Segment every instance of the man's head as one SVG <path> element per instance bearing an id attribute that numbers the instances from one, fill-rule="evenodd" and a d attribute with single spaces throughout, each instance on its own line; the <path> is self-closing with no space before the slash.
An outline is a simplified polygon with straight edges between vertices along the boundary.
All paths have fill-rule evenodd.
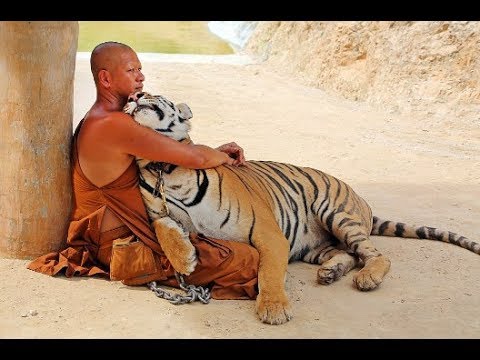
<path id="1" fill-rule="evenodd" d="M 124 44 L 116 42 L 105 42 L 96 46 L 92 52 L 90 62 L 92 72 L 97 91 L 102 92 L 106 91 L 124 98 L 128 97 L 129 94 L 143 89 L 143 85 L 144 77 L 141 71 L 141 64 L 134 50 L 130 47 Z"/>

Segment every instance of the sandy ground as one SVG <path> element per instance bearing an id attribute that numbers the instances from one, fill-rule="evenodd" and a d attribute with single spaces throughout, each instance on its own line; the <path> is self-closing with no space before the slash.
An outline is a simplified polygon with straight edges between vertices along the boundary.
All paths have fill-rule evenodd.
<path id="1" fill-rule="evenodd" d="M 480 127 L 457 119 L 445 119 L 441 122 L 380 112 L 360 104 L 327 95 L 322 90 L 306 87 L 255 64 L 222 64 L 222 58 L 208 59 L 202 63 L 189 63 L 179 58 L 175 63 L 143 56 L 144 72 L 147 78 L 144 90 L 162 94 L 177 102 L 188 102 L 194 113 L 192 137 L 196 142 L 215 146 L 233 140 L 245 147 L 247 158 L 280 161 L 319 168 L 347 182 L 370 203 L 376 215 L 404 222 L 434 226 L 480 240 Z M 276 326 L 262 324 L 254 314 L 254 301 L 212 301 L 207 305 L 197 303 L 177 306 L 157 297 L 145 287 L 130 287 L 100 279 L 50 277 L 27 270 L 25 260 L 0 259 L 0 338 L 362 338 L 480 338 L 480 319 L 477 315 L 480 303 L 480 259 L 478 255 L 450 244 L 410 239 L 372 237 L 376 246 L 392 260 L 392 268 L 379 289 L 367 293 L 356 290 L 352 283 L 353 271 L 333 285 L 323 286 L 316 283 L 317 266 L 303 263 L 290 264 L 286 284 L 294 310 L 294 318 L 287 324 Z M 75 123 L 83 116 L 95 96 L 87 59 L 78 57 L 75 84 Z"/>

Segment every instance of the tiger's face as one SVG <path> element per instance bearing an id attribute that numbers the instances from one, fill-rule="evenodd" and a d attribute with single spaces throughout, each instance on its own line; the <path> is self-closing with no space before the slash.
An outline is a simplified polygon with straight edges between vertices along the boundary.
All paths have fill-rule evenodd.
<path id="1" fill-rule="evenodd" d="M 186 139 L 191 128 L 190 120 L 193 115 L 188 105 L 181 103 L 176 105 L 164 97 L 159 95 L 152 95 L 146 92 L 138 92 L 128 97 L 127 103 L 123 109 L 124 112 L 133 116 L 136 122 L 142 125 L 153 129 L 169 137 L 178 141 Z"/>

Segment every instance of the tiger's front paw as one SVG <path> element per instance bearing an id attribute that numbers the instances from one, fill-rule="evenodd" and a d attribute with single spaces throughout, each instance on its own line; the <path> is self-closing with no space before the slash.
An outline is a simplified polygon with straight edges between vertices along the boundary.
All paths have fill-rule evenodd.
<path id="1" fill-rule="evenodd" d="M 181 274 L 190 275 L 194 270 L 198 262 L 195 248 L 190 241 L 188 233 L 183 230 L 175 221 L 168 217 L 163 217 L 154 221 L 153 224 L 157 238 L 161 244 L 163 251 L 175 270 Z"/>
<path id="2" fill-rule="evenodd" d="M 275 297 L 263 294 L 261 291 L 256 300 L 256 311 L 261 321 L 265 323 L 276 325 L 282 324 L 288 321 L 293 318 L 293 313 L 288 299 L 285 295 L 281 296 Z"/>
<path id="3" fill-rule="evenodd" d="M 167 254 L 167 257 L 170 262 L 175 270 L 179 273 L 185 275 L 190 275 L 194 271 L 198 261 L 196 253 L 194 246 L 190 243 L 185 243 L 180 246 L 176 246 L 175 251 L 171 252 L 169 256 Z"/>

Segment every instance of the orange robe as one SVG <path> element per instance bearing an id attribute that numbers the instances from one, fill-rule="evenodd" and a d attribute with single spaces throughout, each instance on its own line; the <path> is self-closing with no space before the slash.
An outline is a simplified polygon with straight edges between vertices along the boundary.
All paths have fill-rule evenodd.
<path id="1" fill-rule="evenodd" d="M 173 268 L 164 254 L 153 230 L 150 225 L 138 184 L 138 170 L 134 160 L 119 178 L 104 186 L 98 187 L 92 184 L 82 172 L 77 155 L 76 140 L 82 121 L 76 129 L 72 146 L 73 186 L 74 198 L 72 216 L 67 235 L 67 248 L 59 252 L 53 252 L 42 256 L 30 262 L 26 268 L 52 276 L 65 269 L 65 277 L 101 275 L 108 278 L 113 239 L 133 234 L 154 251 L 157 267 L 157 273 L 129 282 L 136 285 L 155 280 L 161 284 L 178 287 Z M 191 240 L 197 251 L 198 263 L 194 272 L 185 278 L 186 283 L 211 287 L 212 299 L 253 299 L 258 295 L 257 281 L 259 258 L 258 251 L 250 245 L 223 240 L 207 238 L 200 235 L 191 234 Z M 124 226 L 101 233 L 100 229 L 104 213 L 107 208 L 111 211 L 123 222 Z"/>

